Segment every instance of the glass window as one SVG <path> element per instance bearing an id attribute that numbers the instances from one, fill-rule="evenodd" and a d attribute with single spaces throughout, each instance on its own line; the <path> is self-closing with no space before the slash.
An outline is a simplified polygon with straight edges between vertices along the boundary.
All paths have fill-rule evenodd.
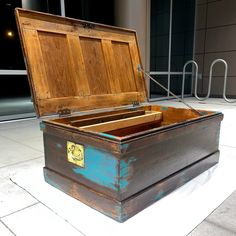
<path id="1" fill-rule="evenodd" d="M 93 0 L 76 0 L 78 1 L 65 0 L 65 12 L 66 16 L 79 19 L 86 20 L 94 22 L 106 24 L 110 25 L 114 25 L 114 1 L 112 0 L 99 0 L 101 1 Z"/>
<path id="2" fill-rule="evenodd" d="M 30 94 L 30 90 L 27 77 L 26 75 L 0 75 L 1 86 L 0 87 L 0 98 L 7 97 L 14 97 L 29 96 Z"/>
<path id="3" fill-rule="evenodd" d="M 0 0 L 0 5 L 0 53 L 0 69 L 25 69 L 25 67 L 23 59 L 22 52 L 19 40 L 16 23 L 15 19 L 14 12 L 15 7 L 21 7 L 21 1 Z"/>
<path id="4" fill-rule="evenodd" d="M 151 57 L 150 70 L 153 71 L 168 71 L 168 65 L 169 43 L 169 35 L 170 13 L 170 2 L 165 0 L 155 0 L 151 1 L 151 19 L 150 52 Z"/>
<path id="5" fill-rule="evenodd" d="M 182 87 L 183 75 L 171 75 L 170 78 L 170 91 L 177 95 L 181 95 L 182 91 Z M 191 94 L 191 81 L 192 75 L 188 74 L 186 74 L 185 79 L 185 85 L 184 94 Z"/>
<path id="6" fill-rule="evenodd" d="M 171 54 L 171 71 L 182 71 L 185 63 L 193 58 L 193 42 L 194 30 L 195 0 L 173 0 L 172 19 L 172 31 Z"/>
<path id="7" fill-rule="evenodd" d="M 150 81 L 150 97 L 153 98 L 158 98 L 167 96 L 167 92 L 163 89 L 157 84 L 151 80 Z M 163 85 L 167 88 L 168 84 L 168 76 L 166 75 L 152 75 L 153 78 L 158 82 Z"/>

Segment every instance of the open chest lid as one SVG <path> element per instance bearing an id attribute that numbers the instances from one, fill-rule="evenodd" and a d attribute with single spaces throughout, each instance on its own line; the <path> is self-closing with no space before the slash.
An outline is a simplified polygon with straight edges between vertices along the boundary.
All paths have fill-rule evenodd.
<path id="1" fill-rule="evenodd" d="M 136 33 L 135 31 L 109 26 L 68 18 L 32 11 L 20 9 L 16 9 L 16 17 L 22 46 L 25 58 L 30 86 L 37 115 L 41 116 L 67 112 L 71 112 L 127 105 L 134 103 L 139 103 L 147 101 L 147 93 L 143 74 L 137 70 L 141 62 Z"/>

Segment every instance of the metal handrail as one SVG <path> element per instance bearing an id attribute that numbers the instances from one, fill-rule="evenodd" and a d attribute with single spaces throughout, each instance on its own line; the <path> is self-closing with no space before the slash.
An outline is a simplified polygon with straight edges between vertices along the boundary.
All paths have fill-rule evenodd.
<path id="1" fill-rule="evenodd" d="M 142 68 L 140 64 L 139 63 L 137 70 L 138 68 L 138 72 L 143 72 L 145 76 L 142 78 L 146 78 L 144 77 L 146 76 L 155 83 L 163 89 L 168 92 L 179 101 L 180 101 L 193 111 L 195 113 L 199 115 L 200 116 L 204 115 L 199 111 L 194 108 L 190 105 L 188 104 L 182 99 L 169 90 L 169 88 L 167 88 L 163 85 L 157 81 L 151 76 L 143 69 Z"/>
<path id="2" fill-rule="evenodd" d="M 226 63 L 227 62 L 221 59 L 225 66 L 224 82 L 223 89 L 223 98 L 226 102 L 231 103 L 232 103 L 236 102 L 236 99 L 229 100 L 226 96 L 227 79 L 228 69 L 228 64 Z"/>
<path id="3" fill-rule="evenodd" d="M 0 68 L 0 75 L 27 75 L 27 71 L 25 70 L 1 70 Z"/>
<path id="4" fill-rule="evenodd" d="M 198 65 L 194 60 L 190 60 L 188 61 L 184 64 L 183 71 L 182 87 L 181 97 L 183 101 L 184 97 L 184 93 L 185 81 L 186 69 L 187 65 L 191 64 L 195 65 L 195 77 L 197 80 L 198 72 Z"/>
<path id="5" fill-rule="evenodd" d="M 226 98 L 225 94 L 226 90 L 227 77 L 228 71 L 228 65 L 226 61 L 222 59 L 215 59 L 212 63 L 210 67 L 209 78 L 208 91 L 206 97 L 205 97 L 202 98 L 198 97 L 197 92 L 197 83 L 198 79 L 195 80 L 195 90 L 194 94 L 197 99 L 201 101 L 208 99 L 210 95 L 211 91 L 211 86 L 212 78 L 213 68 L 215 64 L 221 62 L 219 63 L 223 63 L 225 67 L 224 80 L 223 97 L 226 101 L 231 102 L 231 101 L 230 101 Z M 233 100 L 232 103 L 233 102 L 234 102 Z"/>

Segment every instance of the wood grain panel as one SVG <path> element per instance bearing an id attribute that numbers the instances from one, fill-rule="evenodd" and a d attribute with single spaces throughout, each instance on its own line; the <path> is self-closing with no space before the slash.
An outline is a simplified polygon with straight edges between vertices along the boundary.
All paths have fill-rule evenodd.
<path id="1" fill-rule="evenodd" d="M 44 61 L 44 64 L 46 68 L 47 80 L 49 85 L 51 96 L 55 98 L 60 97 L 75 96 L 77 88 L 74 78 L 74 74 L 70 56 L 68 48 L 68 44 L 67 42 L 66 35 L 52 33 L 38 32 L 40 44 Z"/>
<path id="2" fill-rule="evenodd" d="M 77 96 L 81 96 L 90 95 L 89 83 L 88 82 L 85 66 L 80 43 L 78 36 L 69 35 L 68 33 L 67 38 L 69 47 L 69 51 L 71 56 L 72 62 L 72 69 L 74 73 L 74 78 L 76 85 L 77 90 L 76 93 Z"/>
<path id="3" fill-rule="evenodd" d="M 129 50 L 129 44 L 120 42 L 112 41 L 112 49 L 114 54 L 116 70 L 117 77 L 119 78 L 121 91 L 124 92 L 128 92 L 137 91 L 133 69 L 131 57 Z"/>
<path id="4" fill-rule="evenodd" d="M 23 32 L 25 43 L 25 49 L 27 52 L 28 58 L 29 58 L 27 67 L 29 71 L 29 76 L 32 78 L 38 78 L 35 80 L 31 79 L 29 80 L 33 94 L 36 98 L 40 98 L 44 99 L 52 97 L 51 96 L 49 89 L 48 81 L 47 80 L 46 71 L 44 67 L 44 63 L 42 54 L 39 41 L 38 35 L 36 30 L 24 30 Z M 40 84 L 36 82 L 39 80 Z"/>
<path id="5" fill-rule="evenodd" d="M 116 72 L 116 65 L 115 56 L 112 47 L 111 41 L 109 40 L 102 39 L 102 45 L 103 49 L 104 57 L 106 64 L 107 71 L 109 78 L 110 85 L 112 93 L 119 93 L 123 90 L 121 90 L 119 78 L 117 73 Z"/>
<path id="6" fill-rule="evenodd" d="M 109 82 L 109 78 L 107 74 L 105 63 L 105 61 L 102 49 L 101 40 L 87 38 L 85 37 L 80 37 L 80 41 L 84 60 L 87 77 L 90 88 L 91 94 L 107 94 L 111 93 L 110 83 Z"/>
<path id="7" fill-rule="evenodd" d="M 31 87 L 35 105 L 38 116 L 53 114 L 57 113 L 60 109 L 68 109 L 72 111 L 76 111 L 126 105 L 136 102 L 144 102 L 147 100 L 144 80 L 140 80 L 136 83 L 137 78 L 136 65 L 140 59 L 138 47 L 131 48 L 132 43 L 137 43 L 135 31 L 121 28 L 108 26 L 90 22 L 67 18 L 21 9 L 16 9 L 16 15 L 17 23 L 26 60 Z M 36 38 L 30 33 L 22 34 L 25 32 L 36 32 Z M 135 59 L 131 59 L 134 55 Z"/>

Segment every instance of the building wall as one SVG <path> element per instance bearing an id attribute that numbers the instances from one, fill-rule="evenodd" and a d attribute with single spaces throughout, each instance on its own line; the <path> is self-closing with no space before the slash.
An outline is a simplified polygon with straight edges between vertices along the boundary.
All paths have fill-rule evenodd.
<path id="1" fill-rule="evenodd" d="M 195 47 L 195 59 L 199 65 L 199 79 L 199 88 L 198 90 L 199 94 L 206 94 L 208 87 L 209 69 L 212 61 L 218 58 L 222 58 L 227 62 L 229 67 L 228 72 L 228 76 L 227 95 L 231 95 L 236 96 L 236 21 L 236 13 L 235 15 L 236 4 L 236 0 L 197 0 L 196 17 Z M 212 95 L 222 97 L 223 85 L 224 66 L 221 64 L 216 64 L 213 71 L 212 86 Z"/>
<path id="2" fill-rule="evenodd" d="M 115 10 L 115 25 L 136 30 L 138 36 L 138 40 L 140 48 L 141 53 L 141 57 L 143 65 L 145 68 L 149 68 L 149 53 L 147 48 L 149 37 L 148 20 L 149 0 L 115 0 L 114 8 Z"/>

